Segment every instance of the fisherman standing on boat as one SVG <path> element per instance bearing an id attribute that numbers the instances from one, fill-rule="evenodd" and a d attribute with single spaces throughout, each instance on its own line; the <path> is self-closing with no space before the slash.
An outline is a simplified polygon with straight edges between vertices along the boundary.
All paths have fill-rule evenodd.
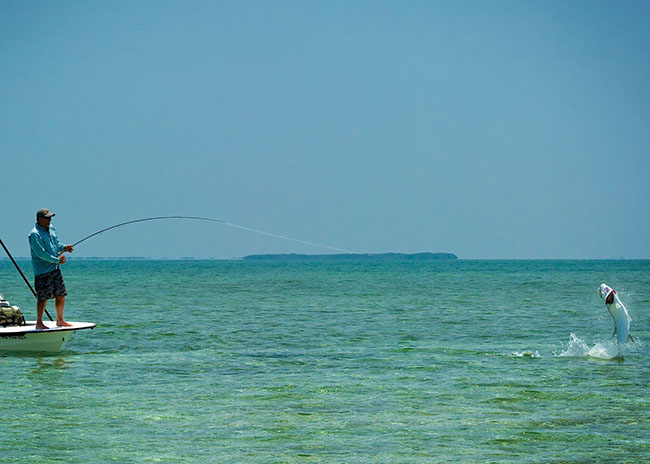
<path id="1" fill-rule="evenodd" d="M 37 295 L 37 314 L 36 329 L 49 329 L 43 322 L 42 318 L 48 300 L 54 298 L 56 311 L 56 326 L 72 326 L 63 319 L 63 314 L 67 292 L 59 266 L 67 261 L 62 252 L 73 252 L 73 246 L 60 244 L 55 230 L 51 225 L 51 218 L 56 215 L 47 209 L 39 209 L 36 214 L 36 224 L 29 235 L 29 239 L 35 283 L 35 288 Z"/>

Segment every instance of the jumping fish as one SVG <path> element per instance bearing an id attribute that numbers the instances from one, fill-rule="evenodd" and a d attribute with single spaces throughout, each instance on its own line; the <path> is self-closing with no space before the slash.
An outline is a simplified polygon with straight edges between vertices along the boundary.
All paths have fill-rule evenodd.
<path id="1" fill-rule="evenodd" d="M 602 283 L 598 289 L 598 293 L 605 302 L 607 308 L 613 319 L 615 327 L 613 336 L 617 336 L 617 344 L 620 352 L 622 346 L 629 341 L 635 342 L 630 333 L 630 325 L 631 319 L 626 308 L 619 298 L 619 297 L 616 291 L 604 283 Z"/>

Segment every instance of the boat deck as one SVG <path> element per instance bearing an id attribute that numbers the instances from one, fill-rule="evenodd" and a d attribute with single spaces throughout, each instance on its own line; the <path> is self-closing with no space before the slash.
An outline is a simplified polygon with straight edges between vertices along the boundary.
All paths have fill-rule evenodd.
<path id="1" fill-rule="evenodd" d="M 26 325 L 18 326 L 0 327 L 0 336 L 5 335 L 11 336 L 47 332 L 58 332 L 73 331 L 85 329 L 93 329 L 96 327 L 96 323 L 80 322 L 76 322 L 68 321 L 73 326 L 69 327 L 57 327 L 55 321 L 44 321 L 44 324 L 49 328 L 46 330 L 37 330 L 35 327 L 36 321 L 26 321 Z"/>
<path id="2" fill-rule="evenodd" d="M 0 327 L 0 352 L 3 356 L 7 353 L 52 353 L 61 351 L 64 345 L 72 336 L 77 330 L 92 329 L 96 327 L 96 324 L 85 322 L 70 322 L 71 327 L 57 327 L 55 322 L 48 321 L 44 324 L 49 328 L 36 330 L 35 325 L 35 321 L 27 321 L 27 324 L 22 326 L 13 326 L 4 328 Z"/>

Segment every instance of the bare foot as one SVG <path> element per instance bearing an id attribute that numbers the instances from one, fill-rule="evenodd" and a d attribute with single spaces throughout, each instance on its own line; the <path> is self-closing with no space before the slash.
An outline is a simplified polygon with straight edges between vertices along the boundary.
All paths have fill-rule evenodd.
<path id="1" fill-rule="evenodd" d="M 46 330 L 50 328 L 45 325 L 41 323 L 41 324 L 36 323 L 35 328 L 37 330 Z"/>
<path id="2" fill-rule="evenodd" d="M 69 323 L 63 320 L 59 321 L 58 320 L 56 324 L 57 326 L 58 327 L 72 327 L 72 324 Z"/>

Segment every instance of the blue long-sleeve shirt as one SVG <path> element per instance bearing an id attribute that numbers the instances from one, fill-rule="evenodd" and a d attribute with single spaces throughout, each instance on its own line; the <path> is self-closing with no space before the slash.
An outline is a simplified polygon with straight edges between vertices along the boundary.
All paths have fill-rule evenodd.
<path id="1" fill-rule="evenodd" d="M 59 254 L 65 250 L 65 245 L 60 244 L 55 228 L 51 226 L 47 229 L 37 224 L 29 234 L 29 239 L 34 276 L 52 271 L 56 269 L 59 263 Z"/>

